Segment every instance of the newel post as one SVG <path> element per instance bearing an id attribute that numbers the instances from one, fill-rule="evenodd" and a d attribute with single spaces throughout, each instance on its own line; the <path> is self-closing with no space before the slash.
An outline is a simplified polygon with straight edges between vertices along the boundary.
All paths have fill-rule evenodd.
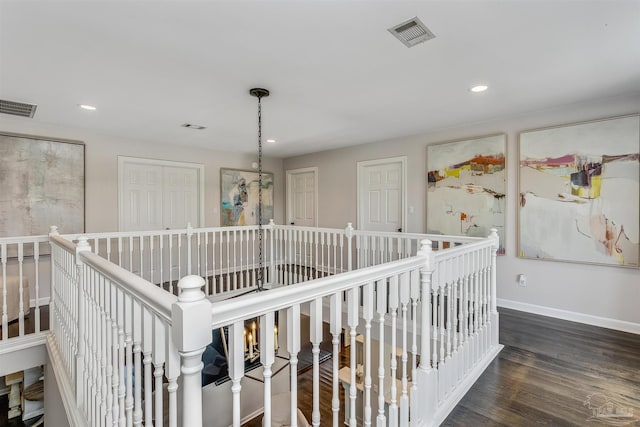
<path id="1" fill-rule="evenodd" d="M 491 250 L 491 272 L 490 283 L 491 287 L 490 302 L 491 338 L 491 345 L 496 347 L 499 343 L 499 317 L 497 309 L 497 251 L 499 247 L 499 238 L 496 228 L 492 228 L 489 238 L 493 239 L 493 242 Z"/>
<path id="2" fill-rule="evenodd" d="M 415 417 L 423 422 L 428 422 L 435 413 L 435 405 L 437 397 L 437 388 L 436 373 L 432 367 L 431 360 L 431 340 L 432 298 L 431 300 L 432 279 L 434 268 L 432 241 L 424 238 L 420 243 L 420 248 L 416 256 L 424 257 L 424 263 L 420 271 L 421 313 L 420 344 L 420 362 L 417 371 L 417 387 L 418 391 L 417 395 L 411 394 L 411 418 Z"/>
<path id="3" fill-rule="evenodd" d="M 186 229 L 187 243 L 187 274 L 191 276 L 192 270 L 192 237 L 194 233 L 193 228 L 190 222 L 188 222 L 187 225 Z"/>
<path id="4" fill-rule="evenodd" d="M 345 229 L 345 235 L 347 239 L 347 265 L 348 271 L 352 271 L 352 262 L 353 258 L 352 249 L 352 244 L 354 232 L 354 229 L 351 222 L 348 222 L 347 226 Z"/>
<path id="5" fill-rule="evenodd" d="M 497 251 L 499 247 L 499 239 L 496 228 L 492 228 L 489 236 L 493 241 L 491 252 L 491 294 L 490 296 L 491 300 L 490 305 L 491 313 L 497 313 L 497 303 L 496 299 L 497 295 L 496 285 L 497 281 Z"/>
<path id="6" fill-rule="evenodd" d="M 203 366 L 201 357 L 206 347 L 211 341 L 211 324 L 212 318 L 211 305 L 206 298 L 202 288 L 205 284 L 205 280 L 201 277 L 193 275 L 188 275 L 179 280 L 178 285 L 181 291 L 177 302 L 172 305 L 172 339 L 181 359 L 182 392 L 182 426 L 202 426 L 202 396 L 201 373 Z"/>
<path id="7" fill-rule="evenodd" d="M 81 407 L 84 399 L 83 393 L 85 378 L 84 379 L 85 371 L 84 362 L 86 349 L 85 336 L 85 324 L 87 323 L 85 302 L 86 300 L 86 287 L 84 271 L 84 264 L 80 259 L 80 253 L 84 251 L 91 251 L 91 248 L 85 235 L 80 235 L 76 247 L 75 261 L 77 270 L 77 289 L 78 325 L 76 363 L 76 404 Z"/>

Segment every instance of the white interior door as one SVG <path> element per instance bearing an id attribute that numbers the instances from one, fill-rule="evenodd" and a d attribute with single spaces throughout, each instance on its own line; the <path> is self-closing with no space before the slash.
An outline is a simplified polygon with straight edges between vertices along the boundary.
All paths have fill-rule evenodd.
<path id="1" fill-rule="evenodd" d="M 124 157 L 119 157 L 119 222 L 121 231 L 136 231 L 185 228 L 189 222 L 195 227 L 199 227 L 203 216 L 203 165 Z"/>
<path id="2" fill-rule="evenodd" d="M 126 163 L 121 173 L 125 182 L 121 182 L 122 190 L 121 198 L 123 205 L 120 226 L 121 231 L 134 231 L 157 230 L 163 228 L 163 183 L 161 167 L 154 165 Z"/>
<path id="3" fill-rule="evenodd" d="M 318 171 L 315 167 L 287 171 L 287 217 L 289 223 L 298 226 L 302 226 L 313 227 L 317 226 L 317 177 Z"/>
<path id="4" fill-rule="evenodd" d="M 404 231 L 405 227 L 406 175 L 406 157 L 395 158 L 358 162 L 358 228 L 364 230 L 390 232 Z"/>
<path id="5" fill-rule="evenodd" d="M 198 178 L 198 170 L 192 168 L 163 166 L 164 187 L 163 200 L 163 211 L 164 227 L 174 229 L 179 228 L 183 228 L 190 222 L 194 228 L 199 226 L 198 215 L 198 210 L 199 202 L 198 195 L 199 191 Z"/>

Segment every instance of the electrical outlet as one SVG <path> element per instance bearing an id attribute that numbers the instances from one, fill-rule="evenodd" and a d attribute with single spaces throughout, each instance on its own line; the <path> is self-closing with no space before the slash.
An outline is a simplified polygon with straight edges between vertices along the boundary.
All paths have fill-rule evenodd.
<path id="1" fill-rule="evenodd" d="M 519 274 L 518 277 L 518 281 L 519 285 L 525 287 L 527 286 L 526 282 L 526 278 L 525 274 Z"/>

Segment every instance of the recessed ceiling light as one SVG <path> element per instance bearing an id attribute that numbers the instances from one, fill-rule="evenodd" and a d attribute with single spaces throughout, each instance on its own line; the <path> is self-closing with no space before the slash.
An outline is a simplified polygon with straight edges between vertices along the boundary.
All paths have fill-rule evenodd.
<path id="1" fill-rule="evenodd" d="M 486 91 L 488 88 L 488 86 L 486 85 L 476 85 L 478 86 L 471 87 L 470 90 L 472 92 L 477 93 Z"/>
<path id="2" fill-rule="evenodd" d="M 78 106 L 83 109 L 91 111 L 95 111 L 97 108 L 95 106 L 84 104 L 79 104 Z"/>
<path id="3" fill-rule="evenodd" d="M 266 142 L 270 143 L 274 143 L 277 141 L 274 139 L 267 139 Z"/>

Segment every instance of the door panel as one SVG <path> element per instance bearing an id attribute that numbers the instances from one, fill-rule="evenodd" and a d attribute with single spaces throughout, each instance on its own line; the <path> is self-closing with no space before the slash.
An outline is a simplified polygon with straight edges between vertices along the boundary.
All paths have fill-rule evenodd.
<path id="1" fill-rule="evenodd" d="M 200 207 L 200 169 L 196 167 L 190 167 L 170 166 L 143 161 L 139 163 L 133 160 L 121 162 L 121 177 L 123 181 L 120 189 L 122 193 L 120 199 L 123 204 L 121 211 L 120 227 L 121 231 L 135 231 L 156 230 L 168 228 L 177 229 L 185 228 L 189 221 L 193 227 L 199 227 Z"/>
<path id="2" fill-rule="evenodd" d="M 382 161 L 364 162 L 358 165 L 359 181 L 359 205 L 360 219 L 359 228 L 366 230 L 395 232 L 403 227 L 403 218 L 404 214 L 403 207 L 404 202 L 403 197 L 404 192 L 403 185 L 403 161 L 393 160 L 387 162 Z"/>
<path id="3" fill-rule="evenodd" d="M 162 187 L 161 170 L 153 166 L 127 163 L 129 164 L 125 164 L 124 177 L 124 194 L 123 199 L 128 206 L 125 205 L 125 217 L 122 225 L 123 231 L 136 230 L 152 230 L 162 228 L 162 215 L 160 214 L 162 209 Z"/>
<path id="4" fill-rule="evenodd" d="M 298 172 L 294 171 L 287 172 L 288 180 L 288 221 L 294 225 L 311 227 L 316 226 L 316 170 L 306 171 L 307 170 Z"/>

